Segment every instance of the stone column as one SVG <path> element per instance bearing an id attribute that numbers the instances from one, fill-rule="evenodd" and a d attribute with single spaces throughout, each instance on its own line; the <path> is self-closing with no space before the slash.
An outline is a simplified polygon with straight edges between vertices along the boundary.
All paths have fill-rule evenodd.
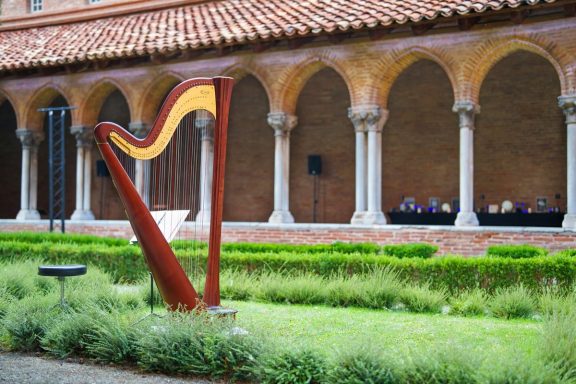
<path id="1" fill-rule="evenodd" d="M 455 226 L 465 227 L 466 226 L 478 226 L 479 222 L 476 214 L 473 209 L 474 187 L 473 189 L 474 173 L 473 137 L 475 126 L 475 116 L 479 111 L 479 106 L 472 102 L 466 101 L 461 101 L 454 104 L 453 111 L 459 115 L 460 138 L 460 201 L 460 211 L 457 215 Z"/>
<path id="2" fill-rule="evenodd" d="M 149 175 L 150 171 L 149 169 L 151 161 L 135 159 L 134 178 L 134 184 L 138 192 L 145 204 L 149 207 L 149 199 L 150 189 L 148 185 L 149 181 L 146 175 Z M 138 138 L 144 138 L 147 134 L 149 130 L 149 126 L 147 124 L 140 122 L 131 122 L 129 125 L 129 130 Z"/>
<path id="3" fill-rule="evenodd" d="M 37 199 L 38 157 L 37 153 L 39 144 L 44 138 L 44 133 L 25 129 L 17 129 L 16 134 L 22 144 L 22 160 L 21 183 L 21 208 L 16 217 L 17 220 L 40 220 L 40 215 L 37 209 Z"/>
<path id="4" fill-rule="evenodd" d="M 70 131 L 76 138 L 77 157 L 76 172 L 76 207 L 71 217 L 72 220 L 94 220 L 94 215 L 91 210 L 90 204 L 91 194 L 91 152 L 94 139 L 92 129 L 85 126 L 71 126 Z"/>
<path id="5" fill-rule="evenodd" d="M 274 210 L 269 219 L 269 223 L 293 223 L 294 219 L 289 209 L 289 185 L 290 145 L 290 131 L 297 125 L 297 117 L 283 112 L 273 112 L 268 114 L 267 123 L 274 129 L 275 141 L 275 157 L 274 180 Z"/>
<path id="6" fill-rule="evenodd" d="M 367 190 L 366 186 L 367 176 L 367 142 L 366 119 L 368 113 L 366 107 L 360 106 L 356 107 L 352 107 L 348 109 L 348 116 L 354 126 L 355 134 L 355 211 L 351 219 L 351 224 L 363 224 L 367 209 Z"/>
<path id="7" fill-rule="evenodd" d="M 195 124 L 198 129 L 200 129 L 201 149 L 200 178 L 200 209 L 196 217 L 196 222 L 206 223 L 210 222 L 211 212 L 211 199 L 213 175 L 214 143 L 214 119 L 207 114 L 201 113 L 198 111 Z"/>
<path id="8" fill-rule="evenodd" d="M 574 230 L 576 230 L 576 95 L 571 96 L 562 96 L 558 98 L 560 108 L 562 108 L 566 117 L 567 135 L 567 210 L 562 224 L 563 228 Z"/>
<path id="9" fill-rule="evenodd" d="M 381 225 L 386 224 L 387 220 L 382 211 L 382 131 L 388 117 L 388 110 L 385 110 L 376 105 L 363 107 L 366 114 L 364 118 L 367 136 L 367 209 L 363 223 L 370 225 L 376 224 Z"/>

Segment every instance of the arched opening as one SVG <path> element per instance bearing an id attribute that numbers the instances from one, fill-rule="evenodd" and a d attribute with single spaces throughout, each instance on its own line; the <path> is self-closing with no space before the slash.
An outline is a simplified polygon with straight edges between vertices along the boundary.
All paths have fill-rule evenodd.
<path id="1" fill-rule="evenodd" d="M 41 218 L 48 218 L 49 210 L 49 185 L 50 181 L 49 176 L 49 118 L 48 113 L 43 112 L 43 121 L 42 126 L 45 136 L 38 149 L 38 180 L 37 207 L 40 214 Z M 74 136 L 70 133 L 71 119 L 71 115 L 70 111 L 66 111 L 65 116 L 65 209 L 65 217 L 69 218 L 74 210 L 75 206 L 76 149 L 76 141 Z M 53 98 L 45 105 L 40 105 L 39 108 L 48 107 L 52 108 L 59 107 L 70 107 L 67 101 L 60 93 L 55 93 Z M 61 112 L 54 112 L 55 115 Z"/>
<path id="2" fill-rule="evenodd" d="M 481 112 L 477 117 L 474 141 L 475 162 L 474 189 L 476 210 L 487 210 L 489 205 L 498 205 L 500 210 L 503 200 L 509 200 L 520 209 L 538 211 L 537 200 L 547 203 L 539 209 L 546 211 L 557 208 L 563 212 L 566 208 L 566 131 L 563 114 L 557 103 L 557 98 L 560 94 L 560 83 L 554 67 L 544 58 L 529 52 L 519 51 L 504 58 L 491 69 L 481 87 L 480 100 Z"/>
<path id="3" fill-rule="evenodd" d="M 110 177 L 103 173 L 103 165 L 97 166 L 98 162 L 102 162 L 99 150 L 94 146 L 92 153 L 92 158 L 95 159 L 95 164 L 92 170 L 92 187 L 91 195 L 92 209 L 96 219 L 117 220 L 126 220 L 125 212 L 112 181 Z M 98 115 L 98 122 L 114 122 L 127 130 L 130 122 L 130 111 L 129 106 L 122 92 L 114 88 L 104 100 Z"/>
<path id="4" fill-rule="evenodd" d="M 354 211 L 355 197 L 355 151 L 354 130 L 347 116 L 347 110 L 350 105 L 349 94 L 346 84 L 339 74 L 331 68 L 325 68 L 316 73 L 306 84 L 299 97 L 296 110 L 298 119 L 298 124 L 291 133 L 290 156 L 290 209 L 296 222 L 312 222 L 329 223 L 348 223 Z M 310 155 L 321 155 L 322 171 L 317 180 L 317 202 L 315 210 L 314 198 L 315 176 L 308 175 L 308 159 Z"/>
<path id="5" fill-rule="evenodd" d="M 2 188 L 0 188 L 0 218 L 9 219 L 15 218 L 20 206 L 20 178 L 15 176 L 21 175 L 21 167 L 22 149 L 21 144 L 15 133 L 17 126 L 17 118 L 12 104 L 5 98 L 0 105 L 0 120 L 2 123 L 0 126 L 0 134 L 3 139 L 0 142 L 0 161 L 4 166 L 0 167 L 0 180 L 2 180 Z"/>
<path id="6" fill-rule="evenodd" d="M 420 60 L 410 66 L 399 75 L 391 90 L 388 106 L 389 118 L 383 129 L 382 138 L 383 173 L 382 177 L 383 211 L 392 213 L 399 210 L 400 206 L 404 201 L 412 201 L 424 211 L 428 211 L 431 205 L 440 207 L 444 203 L 452 204 L 452 199 L 459 195 L 459 137 L 457 117 L 452 111 L 454 100 L 450 81 L 442 67 L 430 60 Z M 391 213 L 392 223 L 396 222 Z"/>
<path id="7" fill-rule="evenodd" d="M 253 76 L 246 76 L 235 85 L 233 93 L 229 118 L 223 220 L 228 221 L 253 221 L 260 222 L 267 221 L 273 209 L 274 183 L 274 137 L 273 130 L 267 125 L 267 116 L 269 103 L 266 92 L 258 80 Z"/>

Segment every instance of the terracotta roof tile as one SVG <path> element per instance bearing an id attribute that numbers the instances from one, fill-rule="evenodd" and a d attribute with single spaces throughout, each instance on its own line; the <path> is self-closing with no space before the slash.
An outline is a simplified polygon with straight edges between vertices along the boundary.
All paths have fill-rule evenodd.
<path id="1" fill-rule="evenodd" d="M 329 0 L 221 0 L 166 9 L 67 24 L 0 32 L 0 71 L 7 71 L 22 68 L 59 65 L 70 63 L 108 58 L 130 57 L 155 53 L 241 43 L 255 40 L 329 33 L 422 21 L 490 10 L 497 10 L 507 7 L 530 6 L 542 3 L 551 3 L 557 0 Z"/>

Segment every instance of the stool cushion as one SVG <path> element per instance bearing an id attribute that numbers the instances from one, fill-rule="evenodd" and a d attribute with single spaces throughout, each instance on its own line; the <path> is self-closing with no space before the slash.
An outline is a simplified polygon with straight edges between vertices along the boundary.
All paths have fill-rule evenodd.
<path id="1" fill-rule="evenodd" d="M 39 266 L 38 270 L 38 274 L 42 276 L 53 276 L 57 277 L 74 276 L 82 275 L 86 274 L 87 269 L 86 265 L 47 265 L 43 266 Z"/>

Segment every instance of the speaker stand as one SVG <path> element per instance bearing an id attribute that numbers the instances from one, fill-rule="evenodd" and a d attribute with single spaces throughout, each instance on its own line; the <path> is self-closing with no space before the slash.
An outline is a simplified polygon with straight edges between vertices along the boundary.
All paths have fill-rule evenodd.
<path id="1" fill-rule="evenodd" d="M 319 201 L 319 181 L 318 174 L 314 173 L 313 176 L 313 213 L 312 218 L 313 223 L 317 223 L 317 208 Z"/>

